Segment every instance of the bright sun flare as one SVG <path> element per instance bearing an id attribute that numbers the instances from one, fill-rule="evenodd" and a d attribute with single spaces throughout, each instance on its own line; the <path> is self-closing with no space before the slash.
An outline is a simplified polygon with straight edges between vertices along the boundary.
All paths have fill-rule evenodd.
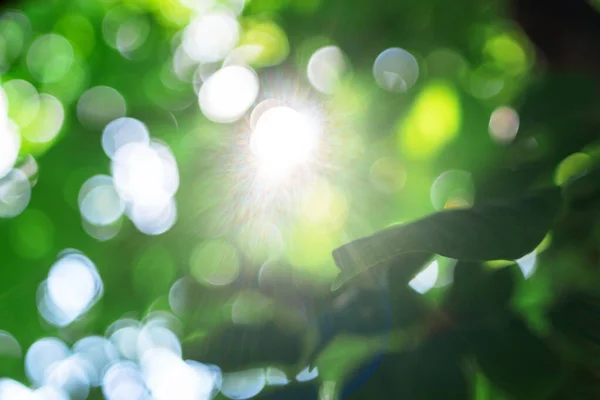
<path id="1" fill-rule="evenodd" d="M 278 178 L 284 176 L 295 168 L 309 162 L 315 153 L 318 144 L 320 131 L 317 121 L 289 107 L 283 106 L 279 106 L 268 109 L 260 116 L 251 137 L 251 150 L 257 157 L 260 163 L 261 170 L 269 176 Z"/>

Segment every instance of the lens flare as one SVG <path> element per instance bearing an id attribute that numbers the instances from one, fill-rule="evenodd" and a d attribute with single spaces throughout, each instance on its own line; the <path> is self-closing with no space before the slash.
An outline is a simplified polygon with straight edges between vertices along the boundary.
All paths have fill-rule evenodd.
<path id="1" fill-rule="evenodd" d="M 263 113 L 257 123 L 251 138 L 251 150 L 258 158 L 262 172 L 271 177 L 282 177 L 293 168 L 308 162 L 314 153 L 317 146 L 320 133 L 319 125 L 313 120 L 290 107 L 279 106 L 270 109 Z"/>

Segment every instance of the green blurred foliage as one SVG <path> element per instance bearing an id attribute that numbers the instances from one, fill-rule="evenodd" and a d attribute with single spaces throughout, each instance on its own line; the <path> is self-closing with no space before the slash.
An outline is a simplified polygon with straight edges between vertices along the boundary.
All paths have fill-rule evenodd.
<path id="1" fill-rule="evenodd" d="M 252 368 L 279 367 L 292 377 L 309 365 L 319 368 L 319 377 L 311 382 L 266 388 L 260 397 L 278 399 L 480 399 L 593 399 L 598 397 L 598 345 L 600 341 L 600 303 L 598 298 L 600 247 L 598 158 L 597 77 L 555 70 L 539 61 L 533 44 L 509 17 L 506 2 L 389 1 L 249 0 L 240 18 L 239 46 L 261 47 L 259 54 L 239 55 L 259 74 L 261 90 L 292 104 L 314 104 L 327 116 L 328 166 L 317 188 L 280 208 L 261 209 L 240 191 L 238 150 L 250 118 L 231 124 L 215 124 L 199 110 L 194 71 L 178 74 L 172 66 L 181 32 L 195 14 L 181 2 L 172 0 L 22 0 L 0 14 L 0 66 L 11 119 L 20 129 L 21 144 L 18 165 L 27 165 L 28 156 L 34 156 L 38 167 L 28 175 L 34 187 L 28 208 L 15 218 L 0 219 L 0 330 L 10 332 L 25 350 L 41 336 L 58 336 L 70 345 L 86 335 L 104 335 L 111 324 L 124 316 L 142 319 L 152 311 L 173 310 L 181 322 L 184 357 L 219 365 L 226 373 Z M 110 173 L 110 161 L 102 151 L 103 111 L 117 106 L 123 98 L 127 116 L 144 121 L 153 136 L 169 145 L 179 166 L 180 186 L 176 196 L 178 220 L 172 229 L 158 236 L 142 235 L 127 218 L 118 221 L 121 230 L 108 241 L 94 239 L 83 224 L 78 203 L 79 189 L 90 176 Z M 36 303 L 39 288 L 63 249 L 78 249 L 94 262 L 103 281 L 103 297 L 86 314 L 67 327 L 55 328 L 41 317 Z M 381 89 L 373 76 L 373 62 L 385 48 L 400 47 L 415 56 L 420 73 L 416 84 L 403 94 Z M 313 91 L 305 73 L 313 52 L 327 45 L 340 46 L 348 65 L 332 95 Z M 121 97 L 100 100 L 90 123 L 77 108 L 83 93 L 96 86 L 111 86 Z M 491 127 L 491 114 L 507 105 L 519 115 L 514 135 L 504 143 L 490 131 L 510 132 L 511 126 Z M 0 375 L 26 382 L 24 359 L 0 353 Z M 440 264 L 428 291 L 420 293 L 409 282 L 434 259 Z M 130 24 L 137 38 L 128 51 L 120 48 L 110 24 Z M 63 104 L 64 119 L 58 132 L 46 131 L 55 123 L 50 103 L 34 100 L 44 93 Z M 36 40 L 51 32 L 65 40 L 32 48 Z M 170 294 L 176 286 L 183 293 L 175 311 Z M 276 234 L 266 222 L 277 221 Z"/>

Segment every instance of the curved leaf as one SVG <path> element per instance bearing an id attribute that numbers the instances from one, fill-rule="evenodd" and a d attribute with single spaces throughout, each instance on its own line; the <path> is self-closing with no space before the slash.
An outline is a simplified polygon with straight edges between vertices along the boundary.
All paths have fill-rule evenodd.
<path id="1" fill-rule="evenodd" d="M 394 263 L 403 255 L 414 252 L 435 253 L 446 257 L 471 261 L 480 260 L 517 259 L 526 254 L 540 243 L 550 228 L 561 206 L 561 193 L 559 188 L 553 187 L 523 197 L 508 199 L 477 205 L 469 209 L 456 209 L 439 212 L 408 224 L 392 227 L 368 237 L 359 239 L 334 250 L 333 256 L 341 272 L 333 287 L 338 287 L 353 277 L 372 267 Z"/>
<path id="2" fill-rule="evenodd" d="M 389 276 L 389 283 L 396 285 L 406 285 L 425 265 L 429 261 L 433 258 L 434 254 L 427 252 L 422 252 L 417 251 L 400 254 L 387 264 L 388 267 L 392 267 Z M 331 289 L 334 291 L 353 277 L 348 277 L 348 279 L 337 279 L 333 284 Z"/>

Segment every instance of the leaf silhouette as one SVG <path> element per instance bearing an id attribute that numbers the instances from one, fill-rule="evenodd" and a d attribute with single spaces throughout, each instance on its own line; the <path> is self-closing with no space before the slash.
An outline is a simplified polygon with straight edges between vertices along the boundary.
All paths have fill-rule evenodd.
<path id="1" fill-rule="evenodd" d="M 341 398 L 350 399 L 410 399 L 415 400 L 424 399 L 471 399 L 471 389 L 466 375 L 461 366 L 461 355 L 456 352 L 454 340 L 437 340 L 433 339 L 424 343 L 416 349 L 397 354 L 388 353 L 365 362 L 347 378 L 341 392 Z"/>
<path id="2" fill-rule="evenodd" d="M 358 239 L 334 250 L 333 256 L 341 272 L 333 285 L 334 289 L 366 270 L 373 267 L 392 264 L 401 265 L 397 259 L 411 253 L 435 253 L 446 257 L 469 261 L 507 259 L 517 259 L 526 254 L 540 243 L 550 228 L 562 204 L 560 188 L 552 187 L 529 195 L 512 199 L 505 199 L 477 205 L 469 209 L 456 209 L 443 211 L 404 225 L 392 227 L 365 238 Z"/>
<path id="3" fill-rule="evenodd" d="M 297 363 L 301 356 L 303 348 L 301 336 L 284 330 L 271 321 L 263 325 L 249 326 L 243 326 L 229 325 L 213 333 L 208 337 L 186 343 L 183 348 L 185 357 L 212 364 L 216 364 L 226 372 L 233 372 L 260 365 L 291 365 Z"/>
<path id="4" fill-rule="evenodd" d="M 516 399 L 538 399 L 545 398 L 554 391 L 559 383 L 562 372 L 562 367 L 560 359 L 543 339 L 534 335 L 521 320 L 514 318 L 502 326 L 475 330 L 469 333 L 465 334 L 472 352 L 479 366 L 491 382 L 497 387 Z"/>

